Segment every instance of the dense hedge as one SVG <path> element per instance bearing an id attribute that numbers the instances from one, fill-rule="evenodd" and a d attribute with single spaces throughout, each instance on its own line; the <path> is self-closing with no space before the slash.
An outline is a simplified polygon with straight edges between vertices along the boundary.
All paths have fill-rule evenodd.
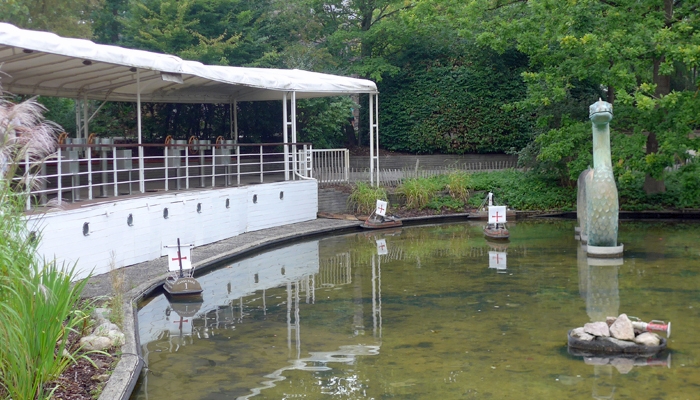
<path id="1" fill-rule="evenodd" d="M 381 146 L 390 150 L 417 153 L 488 153 L 516 151 L 524 147 L 532 138 L 533 118 L 516 110 L 503 110 L 502 105 L 524 98 L 525 88 L 520 77 L 521 68 L 526 61 L 518 55 L 482 57 L 478 60 L 456 59 L 427 61 L 411 66 L 405 66 L 399 74 L 384 80 L 379 84 L 382 100 L 380 104 Z"/>

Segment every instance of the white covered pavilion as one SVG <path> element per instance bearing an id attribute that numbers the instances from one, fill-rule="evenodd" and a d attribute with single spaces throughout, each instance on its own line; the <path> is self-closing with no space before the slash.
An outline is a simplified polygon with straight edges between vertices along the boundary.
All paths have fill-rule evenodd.
<path id="1" fill-rule="evenodd" d="M 378 91 L 375 83 L 368 80 L 297 70 L 249 68 L 205 65 L 194 61 L 183 60 L 175 56 L 94 43 L 87 40 L 61 37 L 51 33 L 21 29 L 6 23 L 0 23 L 0 83 L 4 91 L 14 94 L 51 96 L 75 99 L 81 110 L 76 112 L 77 131 L 75 139 L 87 140 L 89 132 L 88 100 L 132 102 L 137 103 L 138 159 L 138 188 L 141 195 L 95 201 L 27 217 L 43 235 L 40 250 L 42 256 L 71 264 L 76 262 L 81 276 L 108 272 L 111 266 L 121 267 L 164 256 L 163 245 L 172 244 L 176 239 L 199 246 L 247 232 L 317 218 L 317 183 L 310 174 L 297 168 L 296 99 L 368 93 L 370 109 L 370 175 L 373 184 L 378 170 Z M 231 129 L 226 136 L 237 144 L 237 102 L 278 100 L 283 102 L 284 181 L 263 183 L 262 147 L 260 151 L 261 185 L 216 188 L 216 153 L 211 154 L 212 186 L 206 190 L 168 191 L 168 159 L 164 163 L 166 192 L 147 193 L 144 150 L 141 127 L 141 102 L 231 104 Z M 61 169 L 64 156 L 58 151 L 58 199 L 61 200 Z M 118 193 L 117 185 L 118 159 L 114 155 L 114 195 Z M 91 184 L 93 161 L 88 150 L 88 176 Z"/>

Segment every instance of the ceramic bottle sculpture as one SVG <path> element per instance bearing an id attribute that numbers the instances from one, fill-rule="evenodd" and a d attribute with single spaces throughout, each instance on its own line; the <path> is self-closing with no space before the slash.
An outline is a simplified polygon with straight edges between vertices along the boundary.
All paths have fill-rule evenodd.
<path id="1" fill-rule="evenodd" d="M 585 177 L 586 219 L 586 228 L 589 246 L 613 247 L 617 245 L 619 207 L 618 202 L 618 194 L 612 169 L 610 146 L 610 135 L 609 122 L 613 119 L 612 104 L 600 100 L 589 107 L 589 116 L 592 122 L 593 142 L 593 170 Z"/>

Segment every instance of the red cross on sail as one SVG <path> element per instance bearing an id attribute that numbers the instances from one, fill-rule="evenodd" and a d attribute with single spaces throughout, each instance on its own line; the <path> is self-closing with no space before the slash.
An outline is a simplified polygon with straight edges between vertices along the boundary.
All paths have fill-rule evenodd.
<path id="1" fill-rule="evenodd" d="M 177 246 L 166 246 L 168 258 L 168 265 L 169 271 L 180 271 L 180 262 L 182 262 L 182 266 L 183 270 L 188 270 L 192 268 L 191 261 L 191 245 L 184 244 L 180 246 L 180 252 L 178 252 Z"/>
<path id="2" fill-rule="evenodd" d="M 506 223 L 506 206 L 489 206 L 488 209 L 488 224 L 494 224 L 498 223 L 499 224 Z"/>
<path id="3" fill-rule="evenodd" d="M 381 216 L 385 216 L 388 203 L 386 201 L 378 200 L 377 199 L 375 213 Z"/>

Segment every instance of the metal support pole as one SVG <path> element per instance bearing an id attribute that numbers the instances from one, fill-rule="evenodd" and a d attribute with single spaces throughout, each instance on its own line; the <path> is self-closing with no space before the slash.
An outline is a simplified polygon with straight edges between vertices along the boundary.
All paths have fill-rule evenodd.
<path id="1" fill-rule="evenodd" d="M 284 92 L 283 97 L 283 132 L 284 154 L 284 161 L 285 181 L 288 181 L 290 177 L 289 164 L 289 149 L 288 142 L 289 144 L 288 130 L 289 126 L 288 117 L 287 92 Z"/>
<path id="2" fill-rule="evenodd" d="M 93 189 L 92 170 L 92 166 L 91 151 L 92 149 L 89 144 L 88 144 L 86 148 L 87 163 L 88 175 L 88 199 L 91 200 L 93 199 Z"/>
<path id="3" fill-rule="evenodd" d="M 83 95 L 83 131 L 86 144 L 89 136 L 88 111 L 88 106 L 87 95 L 85 92 Z"/>
<path id="4" fill-rule="evenodd" d="M 260 166 L 260 183 L 262 183 L 264 182 L 263 173 L 263 147 L 261 144 L 260 149 L 260 154 L 259 158 Z"/>
<path id="5" fill-rule="evenodd" d="M 137 67 L 136 71 L 137 89 L 137 125 L 138 141 L 139 171 L 139 185 L 141 193 L 145 193 L 145 182 L 144 159 L 144 150 L 142 140 L 142 129 L 141 106 L 141 96 L 140 75 L 140 71 Z"/>
<path id="6" fill-rule="evenodd" d="M 167 192 L 169 188 L 169 153 L 167 144 L 164 148 L 164 181 L 165 179 L 164 186 L 164 190 Z"/>
<path id="7" fill-rule="evenodd" d="M 374 104 L 374 96 L 371 94 L 369 94 L 369 127 L 370 167 L 370 182 L 371 186 L 374 186 L 374 128 L 373 130 L 374 122 L 373 108 Z"/>
<path id="8" fill-rule="evenodd" d="M 189 190 L 189 146 L 188 146 L 186 147 L 185 148 L 185 188 Z"/>
<path id="9" fill-rule="evenodd" d="M 296 92 L 291 92 L 291 123 L 290 121 L 291 127 L 291 143 L 297 143 L 296 118 Z M 297 161 L 298 157 L 298 153 L 296 149 L 296 145 L 292 145 L 294 146 L 293 157 L 293 164 L 294 172 L 300 173 L 302 171 L 297 171 L 298 167 Z M 293 174 L 291 179 L 295 179 L 295 175 Z"/>
<path id="10" fill-rule="evenodd" d="M 57 204 L 60 206 L 62 203 L 62 150 L 60 145 L 57 150 Z"/>
<path id="11" fill-rule="evenodd" d="M 117 149 L 116 147 L 112 147 L 112 151 L 113 173 L 113 189 L 114 197 L 117 197 L 119 195 L 118 190 L 118 176 L 117 163 L 118 165 L 117 158 Z"/>

